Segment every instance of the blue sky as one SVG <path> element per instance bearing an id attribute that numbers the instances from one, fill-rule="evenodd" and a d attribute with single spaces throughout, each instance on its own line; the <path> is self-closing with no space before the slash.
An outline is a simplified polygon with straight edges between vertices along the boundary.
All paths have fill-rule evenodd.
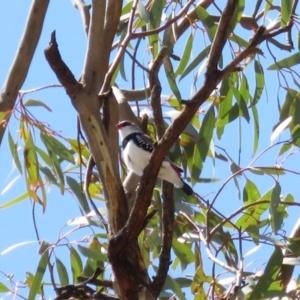
<path id="1" fill-rule="evenodd" d="M 71 1 L 54 0 L 50 3 L 42 35 L 26 80 L 21 90 L 26 90 L 58 83 L 44 56 L 44 49 L 48 44 L 51 32 L 56 30 L 59 49 L 63 58 L 75 76 L 80 77 L 85 55 L 86 38 L 78 11 L 73 7 Z M 27 0 L 19 1 L 17 10 L 13 1 L 1 0 L 2 8 L 0 11 L 0 38 L 2 46 L 0 60 L 0 82 L 2 86 L 13 59 L 26 21 L 31 1 Z M 53 111 L 51 113 L 42 108 L 32 108 L 31 112 L 40 119 L 50 124 L 53 129 L 59 131 L 66 137 L 76 137 L 76 114 L 63 88 L 50 88 L 42 91 L 26 95 L 25 99 L 43 100 Z M 36 208 L 36 214 L 40 237 L 54 243 L 57 239 L 59 230 L 64 227 L 67 221 L 80 215 L 76 200 L 69 194 L 61 195 L 56 187 L 49 187 L 48 192 L 48 207 L 44 215 L 40 206 Z M 16 205 L 0 211 L 0 252 L 18 243 L 36 240 L 32 219 L 32 207 L 28 199 Z M 259 152 L 269 146 L 272 128 L 278 120 L 277 103 L 277 79 L 275 71 L 266 71 L 265 75 L 267 90 L 263 94 L 259 109 L 261 127 Z M 16 281 L 25 279 L 25 271 L 35 272 L 38 259 L 38 246 L 36 242 L 21 246 L 0 256 L 0 271 L 6 273 L 13 274 Z M 213 173 L 211 160 L 207 160 L 203 173 L 203 177 L 210 177 L 214 176 L 222 180 L 214 184 L 198 184 L 196 190 L 203 196 L 213 194 L 230 175 L 228 163 L 217 161 Z M 5 136 L 0 151 L 0 193 L 19 174 L 13 167 L 12 159 Z M 223 141 L 215 140 L 215 144 L 224 147 L 236 162 L 238 158 L 238 130 L 237 121 L 227 126 Z M 240 207 L 242 203 L 237 197 L 237 193 L 233 182 L 226 187 L 217 201 L 218 207 L 225 215 L 234 211 L 234 207 Z M 252 159 L 252 128 L 242 119 L 242 148 L 241 165 L 246 166 Z M 0 205 L 25 192 L 26 187 L 23 178 L 19 178 L 12 187 L 5 193 L 0 195 Z M 281 181 L 283 187 L 282 194 L 290 193 L 297 195 L 299 178 L 288 175 Z M 274 182 L 271 178 L 263 179 L 249 175 L 252 180 L 257 183 L 262 195 L 273 186 Z M 262 156 L 259 160 L 257 165 L 274 165 L 274 159 L 279 148 Z M 289 233 L 299 214 L 298 208 L 288 209 L 290 217 L 286 222 L 285 230 Z M 255 265 L 260 266 L 270 255 L 273 248 L 269 247 L 261 252 L 259 256 L 251 256 L 248 262 L 260 259 Z M 184 98 L 190 98 L 190 78 L 185 78 L 180 86 Z M 18 120 L 12 118 L 8 127 L 13 137 L 17 139 Z M 250 64 L 246 73 L 252 89 L 254 85 L 253 64 Z M 92 234 L 91 230 L 87 229 L 71 236 L 71 240 L 82 238 L 86 235 Z M 265 57 L 259 57 L 264 67 L 272 63 L 264 45 Z M 295 170 L 295 164 L 299 165 L 299 160 L 295 155 L 286 166 Z M 61 259 L 67 258 L 68 252 L 63 247 L 56 252 Z M 281 52 L 275 49 L 274 53 L 280 57 L 289 56 L 286 52 Z M 169 94 L 170 90 L 163 83 L 163 94 Z M 130 87 L 129 83 L 120 80 L 121 87 Z M 144 82 L 140 80 L 137 88 L 141 88 Z M 243 187 L 244 181 L 241 177 L 239 187 Z M 279 95 L 282 104 L 284 98 L 284 93 Z M 0 281 L 5 283 L 5 277 L 0 275 Z M 185 43 L 187 36 L 182 36 L 182 43 Z M 72 228 L 64 228 L 62 232 L 66 232 Z M 180 46 L 174 50 L 181 52 Z M 147 63 L 147 54 L 143 59 Z M 250 38 L 250 32 L 245 39 Z M 284 139 L 289 136 L 284 134 Z"/>

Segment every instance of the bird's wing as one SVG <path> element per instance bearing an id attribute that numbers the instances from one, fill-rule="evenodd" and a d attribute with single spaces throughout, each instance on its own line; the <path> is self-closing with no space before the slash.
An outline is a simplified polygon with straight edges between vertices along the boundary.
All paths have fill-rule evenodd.
<path id="1" fill-rule="evenodd" d="M 151 138 L 147 135 L 140 133 L 142 134 L 136 134 L 135 138 L 139 143 L 139 139 L 144 141 L 148 146 L 146 150 L 151 153 L 153 152 L 153 142 Z M 165 156 L 163 163 L 164 165 L 164 162 L 168 162 L 175 171 L 179 174 L 183 172 L 183 169 L 178 166 L 179 165 L 174 164 L 171 160 L 166 157 Z"/>
<path id="2" fill-rule="evenodd" d="M 135 141 L 138 145 L 140 144 L 144 144 L 144 149 L 149 152 L 152 153 L 153 149 L 153 142 L 151 138 L 147 135 L 141 133 L 137 133 L 134 137 Z"/>
<path id="3" fill-rule="evenodd" d="M 176 172 L 177 173 L 180 175 L 180 173 L 183 173 L 183 169 L 171 161 L 170 159 L 166 158 L 165 157 L 164 161 L 168 162 L 171 166 Z"/>

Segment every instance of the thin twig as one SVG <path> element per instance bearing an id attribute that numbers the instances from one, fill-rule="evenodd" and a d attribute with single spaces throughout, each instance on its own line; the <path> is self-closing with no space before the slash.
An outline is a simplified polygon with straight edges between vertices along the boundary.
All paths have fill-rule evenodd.
<path id="1" fill-rule="evenodd" d="M 199 236 L 199 238 L 204 245 L 209 258 L 216 264 L 220 266 L 230 272 L 234 274 L 235 274 L 239 271 L 225 264 L 214 256 L 211 252 L 208 241 L 207 240 L 204 236 L 202 230 L 198 228 L 198 227 L 193 221 L 186 213 L 180 212 L 180 214 L 184 216 L 188 221 L 195 229 L 197 232 Z"/>

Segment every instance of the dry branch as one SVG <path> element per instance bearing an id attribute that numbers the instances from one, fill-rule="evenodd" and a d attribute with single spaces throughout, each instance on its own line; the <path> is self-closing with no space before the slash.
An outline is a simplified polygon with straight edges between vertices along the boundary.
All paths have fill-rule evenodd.
<path id="1" fill-rule="evenodd" d="M 10 118 L 10 113 L 13 109 L 19 92 L 25 80 L 37 45 L 42 31 L 44 20 L 48 6 L 50 0 L 34 0 L 32 3 L 24 32 L 19 45 L 15 58 L 2 89 L 0 97 L 0 113 L 6 113 L 5 121 L 8 122 Z M 6 126 L 0 126 L 0 146 L 5 132 Z"/>

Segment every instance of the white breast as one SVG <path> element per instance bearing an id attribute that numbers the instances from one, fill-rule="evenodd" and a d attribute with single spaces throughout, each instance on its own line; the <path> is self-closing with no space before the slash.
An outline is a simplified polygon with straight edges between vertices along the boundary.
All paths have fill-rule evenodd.
<path id="1" fill-rule="evenodd" d="M 150 156 L 150 153 L 139 148 L 133 141 L 129 141 L 124 150 L 124 160 L 126 165 L 128 169 L 132 171 L 136 174 L 140 176 L 142 175 L 143 171 L 148 164 Z"/>

